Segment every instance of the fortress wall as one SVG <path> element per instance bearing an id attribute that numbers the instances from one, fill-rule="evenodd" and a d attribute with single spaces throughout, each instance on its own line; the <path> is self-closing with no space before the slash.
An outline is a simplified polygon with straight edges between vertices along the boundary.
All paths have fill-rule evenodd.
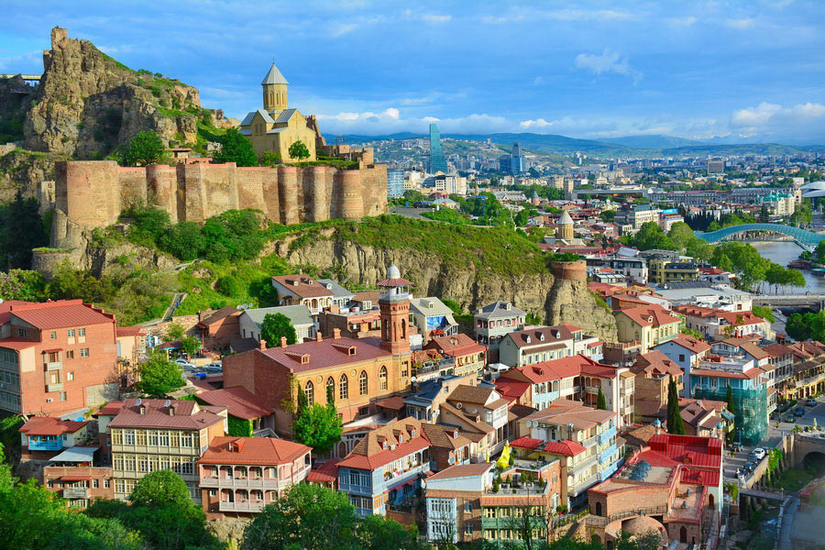
<path id="1" fill-rule="evenodd" d="M 237 184 L 238 209 L 258 209 L 269 215 L 263 202 L 264 194 L 263 181 L 265 172 L 272 169 L 255 167 L 237 168 L 236 178 Z"/>
<path id="2" fill-rule="evenodd" d="M 273 168 L 262 169 L 261 175 L 262 191 L 262 209 L 268 218 L 276 221 L 280 221 L 280 208 L 279 183 L 277 170 Z"/>
<path id="3" fill-rule="evenodd" d="M 239 208 L 239 200 L 238 181 L 239 171 L 234 163 L 213 165 L 200 165 L 202 177 L 202 186 L 200 193 L 203 197 L 203 202 L 205 206 L 203 217 L 196 221 L 204 221 L 208 218 L 219 215 L 227 210 Z M 259 207 L 261 201 L 257 201 Z"/>
<path id="4" fill-rule="evenodd" d="M 587 281 L 587 275 L 586 268 L 587 266 L 586 261 L 582 260 L 570 262 L 558 261 L 551 261 L 550 264 L 551 270 L 554 276 L 562 280 L 577 281 Z"/>
<path id="5" fill-rule="evenodd" d="M 326 220 L 330 218 L 330 203 L 328 199 L 328 190 L 331 186 L 333 178 L 331 174 L 335 171 L 329 167 L 317 166 L 304 171 L 304 174 L 310 176 L 307 195 L 311 197 L 311 210 L 309 213 L 309 220 L 317 222 Z"/>
<path id="6" fill-rule="evenodd" d="M 299 214 L 298 182 L 297 177 L 297 168 L 289 166 L 278 166 L 278 174 L 281 211 L 280 223 L 288 225 L 299 223 L 302 219 Z"/>
<path id="7" fill-rule="evenodd" d="M 367 168 L 361 169 L 362 179 L 362 187 L 364 207 L 363 216 L 373 216 L 378 215 L 387 211 L 387 166 L 384 164 L 379 164 Z"/>
<path id="8" fill-rule="evenodd" d="M 57 178 L 55 202 L 57 208 L 63 210 L 76 224 L 93 227 L 110 225 L 117 221 L 120 214 L 120 189 L 117 163 L 113 161 L 73 161 L 57 163 L 56 174 Z"/>
<path id="9" fill-rule="evenodd" d="M 168 212 L 172 223 L 179 221 L 179 213 L 177 207 L 177 171 L 175 167 L 164 165 L 151 165 L 142 169 L 144 172 L 144 178 L 142 188 L 142 192 L 147 204 L 151 204 Z"/>
<path id="10" fill-rule="evenodd" d="M 357 219 L 363 216 L 364 208 L 364 203 L 362 198 L 361 171 L 353 170 L 337 171 L 336 178 L 341 189 L 339 194 L 340 208 L 340 217 L 344 219 Z"/>
<path id="11" fill-rule="evenodd" d="M 140 167 L 119 167 L 117 171 L 120 199 L 121 211 L 137 204 L 148 204 L 151 202 L 147 194 L 147 172 L 146 168 Z"/>

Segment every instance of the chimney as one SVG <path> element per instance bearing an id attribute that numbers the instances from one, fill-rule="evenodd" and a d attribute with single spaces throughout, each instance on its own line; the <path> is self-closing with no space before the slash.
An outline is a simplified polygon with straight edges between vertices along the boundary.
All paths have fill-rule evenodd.
<path id="1" fill-rule="evenodd" d="M 266 340 L 261 339 L 259 342 L 259 348 L 260 350 L 264 350 L 267 349 L 266 342 Z"/>
<path id="2" fill-rule="evenodd" d="M 316 335 L 316 342 L 321 342 L 322 340 L 322 336 L 321 332 L 317 332 Z"/>
<path id="3" fill-rule="evenodd" d="M 340 339 L 341 337 L 341 332 L 340 328 L 334 328 L 333 331 L 333 339 Z"/>
<path id="4" fill-rule="evenodd" d="M 174 406 L 170 406 L 169 409 L 169 416 L 174 416 L 175 414 L 175 408 Z"/>
<path id="5" fill-rule="evenodd" d="M 284 348 L 287 347 L 287 338 L 283 336 L 282 336 L 280 340 L 280 347 Z"/>

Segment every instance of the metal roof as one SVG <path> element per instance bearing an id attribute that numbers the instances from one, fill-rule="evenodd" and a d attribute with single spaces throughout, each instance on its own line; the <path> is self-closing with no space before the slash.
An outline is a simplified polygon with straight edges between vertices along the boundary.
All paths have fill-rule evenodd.
<path id="1" fill-rule="evenodd" d="M 241 314 L 246 316 L 260 328 L 267 314 L 276 314 L 280 313 L 288 317 L 293 327 L 310 326 L 314 324 L 314 321 L 307 306 L 302 304 L 300 305 L 284 306 L 276 307 L 248 309 Z"/>
<path id="2" fill-rule="evenodd" d="M 261 84 L 263 85 L 274 84 L 288 84 L 287 81 L 274 62 L 273 62 L 267 74 Z"/>
<path id="3" fill-rule="evenodd" d="M 49 459 L 50 462 L 92 462 L 94 457 L 94 453 L 100 448 L 96 446 L 92 447 L 82 447 L 76 446 L 65 450 L 59 454 Z"/>
<path id="4" fill-rule="evenodd" d="M 280 112 L 274 122 L 277 123 L 287 123 L 297 111 L 297 109 L 285 109 Z"/>

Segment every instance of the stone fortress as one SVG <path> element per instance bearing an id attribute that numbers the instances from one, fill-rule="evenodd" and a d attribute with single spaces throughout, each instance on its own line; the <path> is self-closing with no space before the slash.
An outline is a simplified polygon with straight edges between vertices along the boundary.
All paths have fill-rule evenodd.
<path id="1" fill-rule="evenodd" d="M 327 145 L 313 116 L 305 118 L 296 110 L 287 108 L 286 82 L 274 64 L 263 84 L 265 110 L 254 111 L 249 118 L 262 126 L 265 144 L 261 143 L 246 124 L 240 128 L 259 153 L 268 147 L 283 153 L 294 140 L 305 140 L 313 160 L 317 151 L 327 155 L 357 162 L 357 169 L 344 170 L 331 166 L 313 166 L 302 168 L 284 165 L 275 167 L 237 167 L 234 163 L 212 164 L 209 159 L 181 158 L 176 165 L 151 165 L 143 167 L 120 167 L 113 161 L 65 161 L 56 164 L 54 190 L 54 212 L 51 247 L 68 250 L 83 244 L 83 231 L 115 224 L 121 213 L 131 205 L 140 203 L 152 205 L 168 212 L 172 221 L 202 221 L 232 209 L 260 209 L 270 220 L 284 224 L 322 221 L 335 218 L 356 219 L 386 212 L 386 165 L 375 163 L 372 148 L 351 150 L 345 145 Z M 273 90 L 272 73 L 277 71 L 278 95 Z M 282 131 L 269 133 L 280 127 Z"/>

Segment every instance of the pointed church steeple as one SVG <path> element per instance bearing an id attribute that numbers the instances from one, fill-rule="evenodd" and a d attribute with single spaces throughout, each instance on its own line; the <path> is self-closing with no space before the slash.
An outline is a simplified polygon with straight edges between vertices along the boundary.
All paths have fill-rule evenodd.
<path id="1" fill-rule="evenodd" d="M 284 110 L 288 107 L 288 82 L 273 61 L 273 62 L 267 74 L 262 82 L 263 92 L 263 102 L 265 111 L 272 113 Z"/>

